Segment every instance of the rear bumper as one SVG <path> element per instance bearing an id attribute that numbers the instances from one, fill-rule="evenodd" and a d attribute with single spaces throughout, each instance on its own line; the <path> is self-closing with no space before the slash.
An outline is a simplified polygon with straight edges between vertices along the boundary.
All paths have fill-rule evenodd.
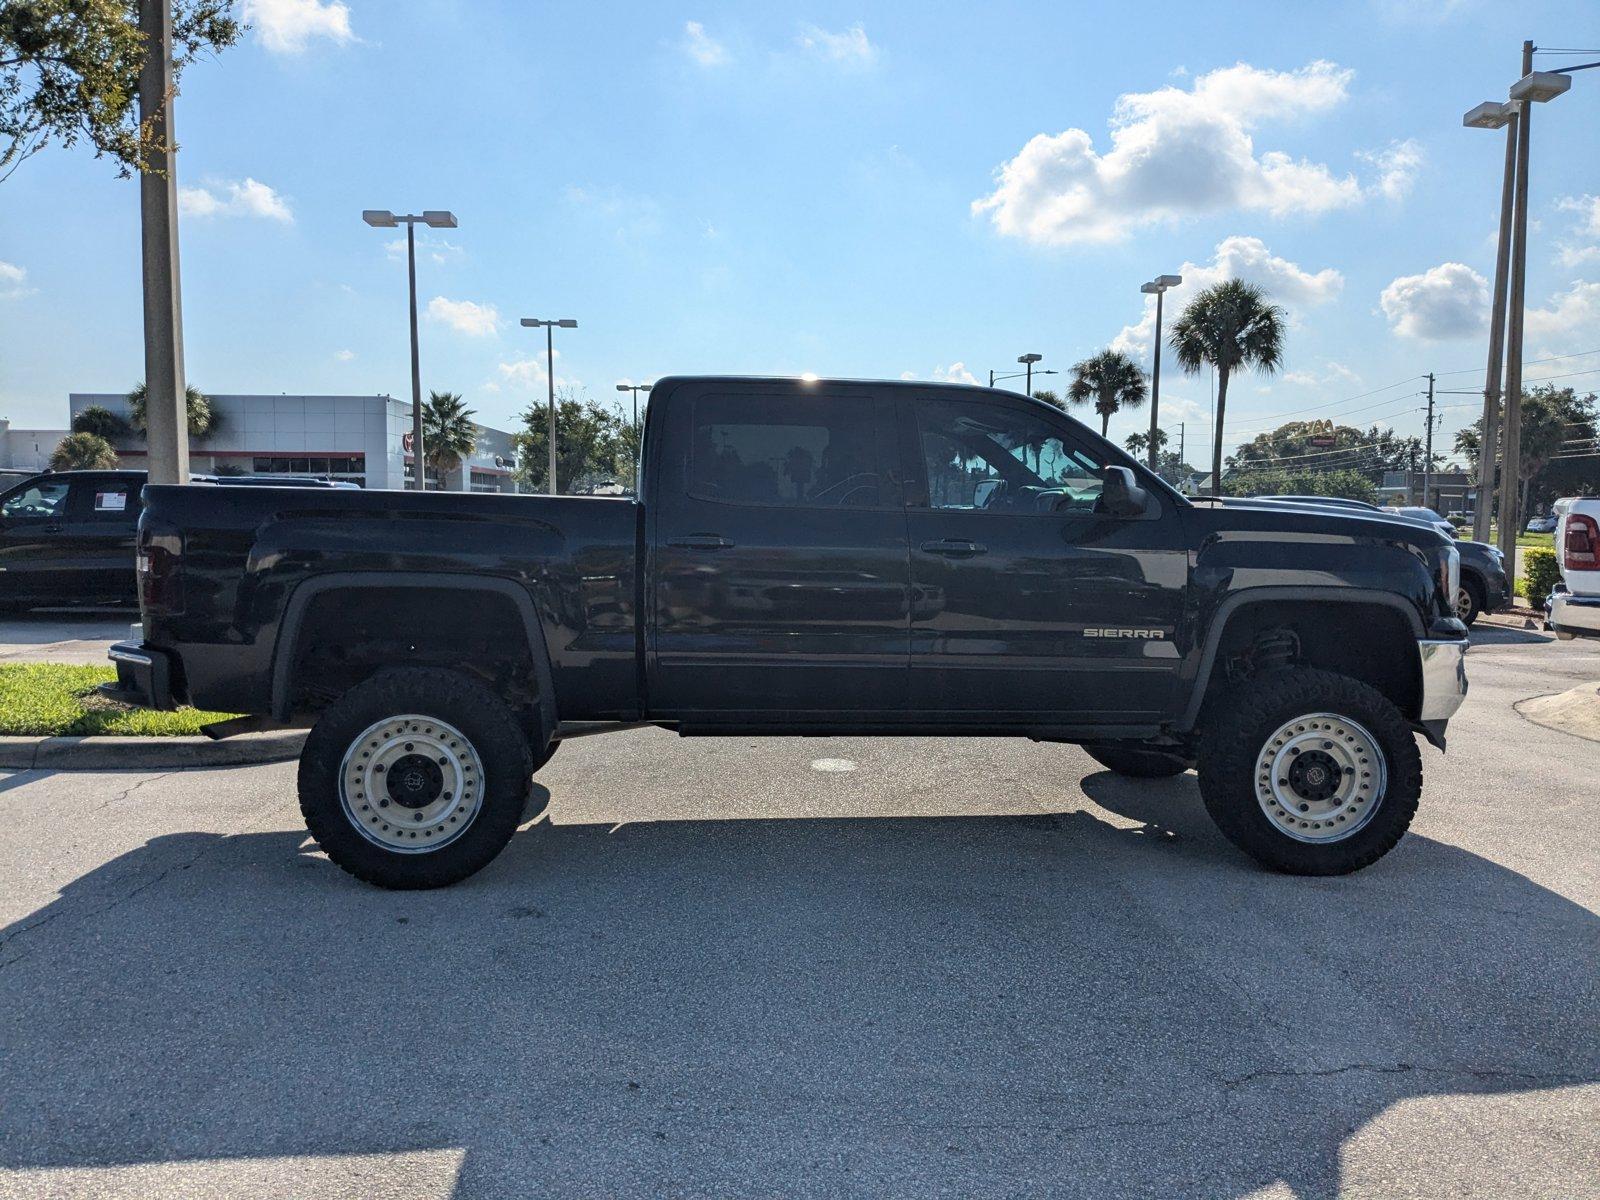
<path id="1" fill-rule="evenodd" d="M 142 642 L 122 641 L 113 644 L 107 654 L 117 670 L 117 681 L 99 688 L 102 694 L 127 704 L 161 710 L 171 710 L 175 707 L 171 692 L 171 661 L 169 655 Z"/>
<path id="2" fill-rule="evenodd" d="M 1547 610 L 1549 627 L 1559 634 L 1574 636 L 1600 636 L 1600 597 L 1576 596 L 1567 592 L 1553 592 L 1550 597 Z"/>
<path id="3" fill-rule="evenodd" d="M 1465 669 L 1465 659 L 1468 643 L 1465 639 L 1418 639 L 1422 689 L 1419 721 L 1423 723 L 1444 722 L 1454 715 L 1467 695 L 1468 685 Z"/>

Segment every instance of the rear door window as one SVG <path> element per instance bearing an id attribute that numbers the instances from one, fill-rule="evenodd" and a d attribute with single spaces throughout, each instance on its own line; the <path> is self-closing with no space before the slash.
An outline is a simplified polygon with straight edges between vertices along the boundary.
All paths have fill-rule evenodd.
<path id="1" fill-rule="evenodd" d="M 65 516 L 69 484 L 67 480 L 41 480 L 31 482 L 7 497 L 0 507 L 0 515 L 9 520 L 59 520 Z"/>
<path id="2" fill-rule="evenodd" d="M 78 481 L 74 485 L 77 495 L 72 507 L 73 519 L 95 525 L 115 524 L 132 526 L 137 522 L 140 506 L 138 485 L 116 480 L 99 481 Z"/>

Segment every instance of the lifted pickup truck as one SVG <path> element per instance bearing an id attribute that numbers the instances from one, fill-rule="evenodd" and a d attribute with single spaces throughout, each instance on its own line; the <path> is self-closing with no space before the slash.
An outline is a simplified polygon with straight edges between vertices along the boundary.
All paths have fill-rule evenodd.
<path id="1" fill-rule="evenodd" d="M 1347 873 L 1372 863 L 1399 842 L 1422 791 L 1418 733 L 1437 746 L 1465 693 L 1466 630 L 1453 613 L 1460 563 L 1449 539 L 1412 521 L 1283 505 L 1193 505 L 1127 455 L 1049 404 L 992 389 L 916 383 L 678 377 L 656 383 L 647 411 L 639 499 L 147 487 L 137 546 L 143 639 L 115 645 L 119 696 L 161 709 L 183 703 L 310 727 L 299 769 L 299 798 L 309 829 L 332 860 L 363 880 L 400 889 L 452 884 L 488 864 L 523 821 L 531 777 L 565 736 L 648 723 L 689 735 L 1013 735 L 1082 745 L 1097 762 L 1125 776 L 1169 776 L 1197 766 L 1203 803 L 1227 837 L 1270 868 L 1305 874 Z"/>

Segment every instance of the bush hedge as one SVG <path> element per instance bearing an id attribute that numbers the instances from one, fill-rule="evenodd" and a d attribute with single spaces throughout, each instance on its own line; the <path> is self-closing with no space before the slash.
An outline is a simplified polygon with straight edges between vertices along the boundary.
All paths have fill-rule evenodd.
<path id="1" fill-rule="evenodd" d="M 1526 571 L 1523 583 L 1529 606 L 1535 609 L 1542 609 L 1549 593 L 1560 579 L 1560 570 L 1555 552 L 1552 548 L 1532 547 L 1523 550 L 1523 561 Z"/>

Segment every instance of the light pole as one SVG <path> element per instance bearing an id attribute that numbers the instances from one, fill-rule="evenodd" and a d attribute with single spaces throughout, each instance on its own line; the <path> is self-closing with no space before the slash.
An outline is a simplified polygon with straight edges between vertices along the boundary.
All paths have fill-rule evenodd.
<path id="1" fill-rule="evenodd" d="M 426 490 L 424 450 L 423 415 L 420 384 L 415 259 L 415 226 L 420 223 L 435 228 L 457 228 L 459 223 L 453 213 L 443 210 L 426 210 L 421 214 L 399 215 L 386 210 L 363 210 L 364 223 L 376 228 L 394 228 L 403 223 L 407 229 L 410 347 L 413 404 L 412 427 L 413 490 Z"/>
<path id="2" fill-rule="evenodd" d="M 633 424 L 636 431 L 638 427 L 638 395 L 640 391 L 649 391 L 654 384 L 635 385 L 619 383 L 615 386 L 618 392 L 633 392 Z"/>
<path id="3" fill-rule="evenodd" d="M 1035 353 L 1026 353 L 1018 357 L 1017 362 L 1026 366 L 1027 383 L 1025 393 L 1028 397 L 1032 398 L 1031 379 L 1033 364 L 1042 360 L 1043 355 Z"/>
<path id="4" fill-rule="evenodd" d="M 556 418 L 553 376 L 553 331 L 554 327 L 577 328 L 576 319 L 544 319 L 522 318 L 520 324 L 524 327 L 534 328 L 545 327 L 547 335 L 548 428 L 547 432 L 549 452 L 547 490 L 551 496 L 558 494 L 557 485 Z"/>
<path id="5" fill-rule="evenodd" d="M 173 83 L 171 49 L 171 5 L 164 0 L 140 0 L 140 26 L 150 50 L 141 66 L 139 105 L 141 124 L 150 131 L 153 147 L 140 174 L 141 233 L 148 467 L 150 482 L 165 484 L 189 483 L 185 377 L 182 332 L 175 161 L 172 126 Z"/>
<path id="6" fill-rule="evenodd" d="M 1497 453 L 1500 390 L 1510 251 L 1514 180 L 1516 167 L 1518 133 L 1517 104 L 1486 102 L 1464 114 L 1463 125 L 1470 128 L 1507 129 L 1501 200 L 1499 233 L 1487 363 L 1483 393 L 1484 401 L 1479 453 L 1477 499 L 1474 509 L 1474 541 L 1487 542 L 1494 503 L 1494 476 Z"/>
<path id="7" fill-rule="evenodd" d="M 1029 371 L 997 375 L 992 368 L 989 373 L 989 385 L 992 389 L 996 382 L 1027 376 L 1028 377 L 1031 399 L 1031 373 L 1037 373 L 1042 376 L 1059 374 L 1055 369 L 1042 369 L 1037 372 L 1032 372 L 1030 367 Z"/>
<path id="8" fill-rule="evenodd" d="M 1141 293 L 1156 295 L 1157 301 L 1151 396 L 1151 414 L 1148 453 L 1148 466 L 1152 472 L 1156 471 L 1158 458 L 1157 443 L 1163 304 L 1165 291 L 1182 283 L 1181 275 L 1160 275 L 1154 280 L 1141 286 Z"/>

